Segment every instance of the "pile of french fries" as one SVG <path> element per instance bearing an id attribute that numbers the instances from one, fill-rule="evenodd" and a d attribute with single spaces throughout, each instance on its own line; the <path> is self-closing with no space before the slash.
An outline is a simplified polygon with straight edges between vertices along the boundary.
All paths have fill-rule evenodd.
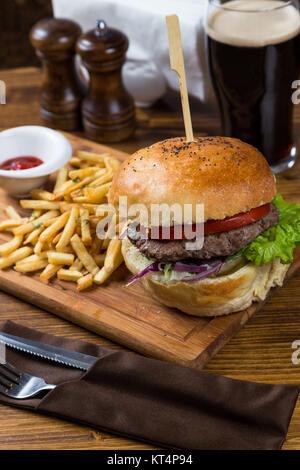
<path id="1" fill-rule="evenodd" d="M 97 237 L 96 228 L 98 223 L 107 211 L 107 194 L 111 185 L 112 179 L 119 165 L 119 161 L 108 154 L 98 154 L 80 150 L 70 160 L 69 165 L 59 170 L 53 192 L 37 189 L 31 192 L 31 199 L 20 200 L 21 206 L 25 209 L 32 209 L 31 217 L 21 217 L 12 206 L 8 206 L 5 210 L 8 220 L 0 223 L 0 230 L 13 232 L 13 238 L 0 246 L 0 269 L 12 267 L 18 272 L 25 273 L 41 270 L 40 279 L 47 281 L 56 276 L 60 280 L 76 282 L 78 291 L 86 289 L 94 283 L 99 284 L 104 283 L 123 261 L 121 250 L 121 241 L 117 238 L 107 238 L 103 240 Z"/>

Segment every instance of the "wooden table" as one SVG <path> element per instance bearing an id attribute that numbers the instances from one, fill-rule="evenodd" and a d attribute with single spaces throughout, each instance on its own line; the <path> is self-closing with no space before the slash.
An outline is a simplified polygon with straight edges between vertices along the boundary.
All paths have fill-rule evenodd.
<path id="1" fill-rule="evenodd" d="M 230 377 L 261 382 L 294 384 L 300 382 L 300 365 L 293 365 L 291 360 L 292 350 L 291 345 L 294 340 L 300 340 L 300 271 L 276 296 L 272 298 L 253 320 L 249 322 L 237 336 L 226 345 L 208 365 L 205 370 Z M 93 430 L 89 428 L 21 410 L 0 406 L 0 449 L 128 449 L 152 449 L 147 445 Z M 8 71 L 0 71 L 0 79 L 5 81 L 7 89 L 7 105 L 0 105 L 0 129 L 22 125 L 42 124 L 39 114 L 38 91 L 41 81 L 41 73 L 39 69 L 28 68 Z M 131 153 L 139 148 L 171 136 L 183 135 L 183 125 L 180 108 L 180 99 L 177 94 L 169 93 L 164 100 L 158 103 L 151 110 L 137 110 L 138 126 L 135 136 L 129 140 L 114 147 Z M 19 300 L 0 291 L 0 322 L 9 319 L 53 334 L 90 341 L 116 349 L 123 349 L 122 347 Z M 216 135 L 220 133 L 218 117 L 199 103 L 192 100 L 191 105 L 195 135 L 206 134 Z M 283 197 L 289 189 L 293 201 L 300 201 L 300 159 L 296 166 L 277 179 Z M 298 401 L 283 449 L 300 449 L 300 400 Z M 295 135 L 300 137 L 300 106 L 295 106 Z"/>

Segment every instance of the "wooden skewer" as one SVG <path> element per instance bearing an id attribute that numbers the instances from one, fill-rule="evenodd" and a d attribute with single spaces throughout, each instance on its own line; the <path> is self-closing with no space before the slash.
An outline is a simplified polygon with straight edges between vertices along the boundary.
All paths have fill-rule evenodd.
<path id="1" fill-rule="evenodd" d="M 187 142 L 190 142 L 194 140 L 193 136 L 193 132 L 191 118 L 186 79 L 182 46 L 180 27 L 178 17 L 177 15 L 169 15 L 165 17 L 168 31 L 169 47 L 170 63 L 171 69 L 175 71 L 178 75 L 179 79 L 182 106 L 184 121 L 186 137 Z"/>

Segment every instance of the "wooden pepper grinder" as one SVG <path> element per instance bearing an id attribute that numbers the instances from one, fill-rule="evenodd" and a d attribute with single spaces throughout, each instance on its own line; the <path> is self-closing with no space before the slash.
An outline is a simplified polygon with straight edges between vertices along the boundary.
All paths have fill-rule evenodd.
<path id="1" fill-rule="evenodd" d="M 124 88 L 121 75 L 121 70 L 122 66 L 125 61 L 125 56 L 128 46 L 128 39 L 124 34 L 115 29 L 108 28 L 104 21 L 98 21 L 96 28 L 80 36 L 76 45 L 76 51 L 81 56 L 83 64 L 89 71 L 90 79 L 88 92 L 82 103 L 82 109 L 83 125 L 87 136 L 95 140 L 103 142 L 116 142 L 124 140 L 132 134 L 135 128 L 134 105 L 133 99 Z"/>
<path id="2" fill-rule="evenodd" d="M 36 51 L 37 56 L 41 59 L 44 68 L 45 76 L 41 91 L 40 100 L 40 109 L 41 115 L 45 123 L 50 127 L 59 128 L 63 130 L 78 130 L 81 126 L 81 115 L 80 106 L 82 97 L 82 93 L 75 69 L 75 44 L 82 31 L 79 25 L 73 21 L 66 19 L 49 18 L 41 20 L 34 25 L 30 33 L 30 40 Z"/>

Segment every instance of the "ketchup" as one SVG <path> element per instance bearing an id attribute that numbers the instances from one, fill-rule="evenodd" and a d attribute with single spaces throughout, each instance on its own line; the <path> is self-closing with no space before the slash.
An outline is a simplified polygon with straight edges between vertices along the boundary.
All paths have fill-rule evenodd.
<path id="1" fill-rule="evenodd" d="M 11 171 L 12 170 L 23 170 L 28 169 L 39 166 L 40 165 L 44 163 L 42 160 L 34 156 L 20 156 L 18 157 L 12 158 L 4 161 L 0 166 L 0 169 L 5 170 Z"/>

